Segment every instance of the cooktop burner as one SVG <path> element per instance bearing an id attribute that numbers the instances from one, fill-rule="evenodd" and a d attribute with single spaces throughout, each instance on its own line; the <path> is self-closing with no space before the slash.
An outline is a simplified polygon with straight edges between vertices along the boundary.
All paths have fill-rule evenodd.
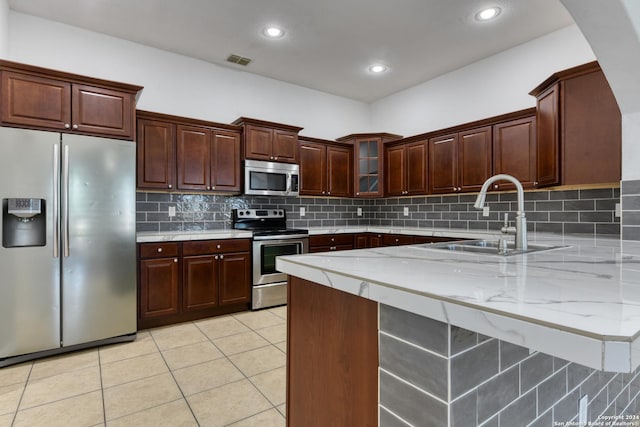
<path id="1" fill-rule="evenodd" d="M 238 229 L 252 231 L 254 236 L 271 236 L 304 235 L 308 234 L 308 230 L 287 228 L 286 219 L 286 211 L 283 209 L 233 209 L 232 214 L 233 229 Z"/>

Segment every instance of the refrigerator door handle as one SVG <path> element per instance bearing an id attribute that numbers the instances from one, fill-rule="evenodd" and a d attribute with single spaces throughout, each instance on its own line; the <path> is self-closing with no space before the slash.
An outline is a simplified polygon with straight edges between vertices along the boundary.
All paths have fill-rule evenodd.
<path id="1" fill-rule="evenodd" d="M 53 258 L 59 258 L 59 244 L 60 222 L 59 213 L 60 209 L 59 202 L 60 181 L 59 168 L 60 161 L 59 154 L 59 145 L 55 144 L 53 147 L 53 166 L 52 170 L 53 176 L 53 238 Z"/>
<path id="2" fill-rule="evenodd" d="M 69 257 L 70 248 L 69 247 L 69 145 L 64 145 L 64 154 L 62 166 L 62 192 L 63 200 L 62 213 L 63 235 L 63 253 L 64 257 Z"/>

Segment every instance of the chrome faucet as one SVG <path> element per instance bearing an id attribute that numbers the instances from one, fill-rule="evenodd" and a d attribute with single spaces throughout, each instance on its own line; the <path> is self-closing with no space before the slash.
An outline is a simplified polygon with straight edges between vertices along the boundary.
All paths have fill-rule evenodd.
<path id="1" fill-rule="evenodd" d="M 484 183 L 478 195 L 473 208 L 482 209 L 485 204 L 486 193 L 490 185 L 497 181 L 506 180 L 515 184 L 517 191 L 517 207 L 515 227 L 515 246 L 517 250 L 527 251 L 527 229 L 526 218 L 524 210 L 524 193 L 522 185 L 515 177 L 507 174 L 498 174 L 487 179 Z M 503 233 L 510 234 L 514 233 L 513 227 L 508 227 L 508 217 L 505 216 L 505 226 L 501 228 Z"/>

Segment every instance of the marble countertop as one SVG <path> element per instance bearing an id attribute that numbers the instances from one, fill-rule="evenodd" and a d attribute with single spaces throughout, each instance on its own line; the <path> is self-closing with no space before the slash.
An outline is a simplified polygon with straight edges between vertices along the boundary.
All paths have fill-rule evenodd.
<path id="1" fill-rule="evenodd" d="M 144 243 L 170 241 L 208 240 L 221 239 L 252 238 L 252 234 L 250 231 L 228 230 L 209 230 L 205 231 L 187 231 L 165 232 L 136 232 L 136 239 L 137 243 Z"/>
<path id="2" fill-rule="evenodd" d="M 280 271 L 441 321 L 472 330 L 597 369 L 628 373 L 640 365 L 640 242 L 622 241 L 616 238 L 574 237 L 532 233 L 528 238 L 531 243 L 570 246 L 565 248 L 507 257 L 445 251 L 425 245 L 415 245 L 279 257 L 276 265 Z M 459 231 L 460 237 L 484 237 L 490 240 L 498 239 L 496 233 L 480 233 Z M 428 230 L 429 235 L 452 236 L 452 230 Z M 375 232 L 374 226 L 364 230 Z M 412 230 L 406 234 L 418 234 Z"/>

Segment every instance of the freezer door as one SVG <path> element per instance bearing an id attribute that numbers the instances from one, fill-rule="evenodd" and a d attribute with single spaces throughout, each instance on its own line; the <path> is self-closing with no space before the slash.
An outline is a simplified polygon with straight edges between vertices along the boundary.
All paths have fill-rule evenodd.
<path id="1" fill-rule="evenodd" d="M 5 205 L 7 198 L 35 198 L 44 200 L 43 209 L 46 217 L 45 228 L 46 246 L 6 247 L 2 236 L 4 227 L 0 227 L 0 273 L 0 359 L 12 356 L 56 348 L 60 347 L 60 262 L 54 244 L 54 221 L 56 209 L 54 186 L 58 180 L 58 168 L 54 156 L 54 150 L 59 149 L 60 134 L 56 133 L 6 128 L 0 128 L 0 198 Z M 31 227 L 30 222 L 20 223 L 13 219 L 11 227 Z M 2 221 L 12 221 L 3 205 Z"/>
<path id="2" fill-rule="evenodd" d="M 136 332 L 135 178 L 135 144 L 128 141 L 64 134 L 62 148 L 62 306 L 62 337 L 63 347 Z"/>

